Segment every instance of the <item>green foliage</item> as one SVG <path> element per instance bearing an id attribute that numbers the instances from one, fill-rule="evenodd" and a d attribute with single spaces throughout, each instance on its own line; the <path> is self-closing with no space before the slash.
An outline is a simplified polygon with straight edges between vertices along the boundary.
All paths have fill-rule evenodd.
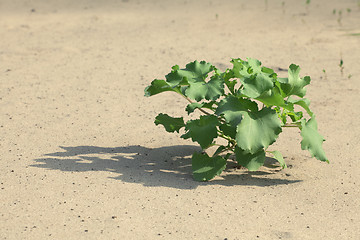
<path id="1" fill-rule="evenodd" d="M 192 157 L 192 162 L 193 176 L 195 180 L 200 181 L 206 181 L 211 180 L 214 176 L 219 175 L 220 175 L 223 170 L 225 169 L 226 165 L 226 159 L 220 156 L 214 156 L 212 157 L 208 156 L 205 152 L 204 154 L 198 153 L 194 153 Z"/>
<path id="2" fill-rule="evenodd" d="M 157 125 L 159 124 L 163 125 L 168 132 L 175 132 L 175 131 L 179 133 L 179 131 L 183 126 L 184 128 L 185 124 L 183 118 L 175 118 L 171 117 L 166 114 L 159 114 L 155 119 L 154 123 Z"/>
<path id="3" fill-rule="evenodd" d="M 302 137 L 301 148 L 309 151 L 312 156 L 322 161 L 329 162 L 322 147 L 324 139 L 318 132 L 314 113 L 310 109 L 310 101 L 303 97 L 307 94 L 305 88 L 312 80 L 307 76 L 300 78 L 300 67 L 293 64 L 289 66 L 287 78 L 278 78 L 276 73 L 271 69 L 261 66 L 261 62 L 255 59 L 248 58 L 247 61 L 239 59 L 232 59 L 232 67 L 222 72 L 212 65 L 204 61 L 196 61 L 189 63 L 183 70 L 176 65 L 169 74 L 165 76 L 165 80 L 155 79 L 145 90 L 145 96 L 152 96 L 167 91 L 175 92 L 185 98 L 189 103 L 186 107 L 187 114 L 191 116 L 196 109 L 203 114 L 197 119 L 191 119 L 185 122 L 182 117 L 174 118 L 162 113 L 155 118 L 155 125 L 163 125 L 167 132 L 177 132 L 184 131 L 180 138 L 189 139 L 197 143 L 203 148 L 203 153 L 194 153 L 192 158 L 193 174 L 195 180 L 202 181 L 207 181 L 220 174 L 225 168 L 230 156 L 234 154 L 236 162 L 250 171 L 256 171 L 264 164 L 267 153 L 278 161 L 281 167 L 286 168 L 286 164 L 282 155 L 279 151 L 267 151 L 268 147 L 275 142 L 284 127 L 294 127 L 299 129 Z M 215 153 L 211 156 L 204 152 L 207 148 L 217 146 Z M 226 144 L 218 144 L 220 139 L 225 140 Z M 305 111 L 295 111 L 296 107 Z M 309 116 L 309 121 L 304 117 Z"/>

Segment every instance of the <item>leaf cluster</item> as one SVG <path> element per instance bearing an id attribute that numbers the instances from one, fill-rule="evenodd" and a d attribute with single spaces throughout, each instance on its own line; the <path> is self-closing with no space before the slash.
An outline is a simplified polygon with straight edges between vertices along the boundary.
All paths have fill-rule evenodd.
<path id="1" fill-rule="evenodd" d="M 305 86 L 309 84 L 311 80 L 309 76 L 299 77 L 300 67 L 294 64 L 289 65 L 288 77 L 280 79 L 273 70 L 262 66 L 260 61 L 250 58 L 245 61 L 239 58 L 231 61 L 232 67 L 222 72 L 210 63 L 203 61 L 196 61 L 188 63 L 185 68 L 180 69 L 178 65 L 173 66 L 171 72 L 165 76 L 165 80 L 155 79 L 145 90 L 145 96 L 150 96 L 169 91 L 177 93 L 189 102 L 185 110 L 190 117 L 196 109 L 202 113 L 199 118 L 186 121 L 181 117 L 171 117 L 166 114 L 160 113 L 155 119 L 155 125 L 163 125 L 168 132 L 183 132 L 180 138 L 189 139 L 198 143 L 204 151 L 200 153 L 194 153 L 192 159 L 193 177 L 199 181 L 207 181 L 220 174 L 225 168 L 230 156 L 234 155 L 237 163 L 251 171 L 257 171 L 264 163 L 266 154 L 269 154 L 279 162 L 282 167 L 287 167 L 280 151 L 267 151 L 268 147 L 275 142 L 284 127 L 295 127 L 299 129 L 302 138 L 301 148 L 310 152 L 312 156 L 322 161 L 329 162 L 322 147 L 324 139 L 318 132 L 314 113 L 309 109 L 310 101 L 304 97 L 306 93 Z M 212 157 L 207 154 L 205 150 L 211 147 L 218 147 Z M 225 140 L 226 144 L 219 144 L 219 139 Z M 296 106 L 300 106 L 302 111 L 295 111 Z"/>

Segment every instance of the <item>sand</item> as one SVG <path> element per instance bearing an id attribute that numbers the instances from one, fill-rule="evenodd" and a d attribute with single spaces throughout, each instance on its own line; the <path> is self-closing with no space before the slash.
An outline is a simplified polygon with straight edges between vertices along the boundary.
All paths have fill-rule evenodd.
<path id="1" fill-rule="evenodd" d="M 0 0 L 0 239 L 303 239 L 360 239 L 360 204 L 359 175 L 360 129 L 357 119 L 360 113 L 360 2 L 355 0 L 334 1 L 314 0 L 308 5 L 303 1 L 239 1 L 201 0 L 197 1 L 131 0 L 78 1 Z M 153 125 L 154 117 L 161 112 L 174 116 L 185 116 L 186 101 L 169 92 L 146 99 L 142 90 L 155 78 L 163 78 L 176 63 L 183 67 L 192 60 L 206 60 L 223 69 L 230 66 L 230 59 L 242 57 L 258 58 L 264 65 L 276 69 L 287 69 L 292 62 L 301 66 L 301 76 L 310 75 L 313 81 L 307 88 L 307 94 L 319 125 L 319 130 L 326 139 L 323 146 L 331 163 L 327 164 L 313 158 L 300 148 L 301 137 L 296 129 L 286 129 L 272 148 L 282 152 L 289 167 L 283 170 L 263 167 L 258 172 L 249 172 L 231 166 L 220 176 L 209 182 L 195 182 L 191 175 L 191 154 L 200 148 L 190 141 L 179 138 L 180 134 L 169 134 L 160 126 Z M 345 63 L 342 74 L 339 65 L 341 57 Z"/>

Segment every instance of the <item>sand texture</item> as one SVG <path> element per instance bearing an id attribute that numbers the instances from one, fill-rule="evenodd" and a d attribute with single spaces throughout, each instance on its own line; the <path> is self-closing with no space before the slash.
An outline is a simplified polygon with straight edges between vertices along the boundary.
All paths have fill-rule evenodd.
<path id="1" fill-rule="evenodd" d="M 167 1 L 163 0 L 93 0 L 85 1 L 0 0 L 0 239 L 229 239 L 360 239 L 360 191 L 359 180 L 360 126 L 357 122 L 360 111 L 360 2 L 356 0 L 313 0 L 307 5 L 305 0 L 232 1 L 228 0 Z M 169 134 L 160 126 L 153 125 L 154 117 L 161 112 L 174 116 L 184 116 L 187 102 L 175 94 L 167 93 L 148 98 L 144 98 L 144 89 L 154 78 L 163 78 L 175 63 L 183 67 L 190 61 L 205 60 L 223 69 L 231 66 L 230 59 L 251 57 L 258 59 L 266 66 L 274 68 L 282 77 L 291 63 L 301 65 L 301 76 L 310 75 L 313 81 L 307 88 L 307 94 L 319 125 L 319 130 L 326 139 L 323 146 L 331 163 L 327 164 L 313 158 L 300 148 L 301 137 L 296 129 L 286 129 L 272 148 L 282 152 L 289 167 L 285 169 L 264 167 L 255 172 L 249 172 L 231 165 L 218 177 L 209 182 L 195 182 L 191 175 L 191 154 L 200 148 L 192 141 L 179 138 L 180 134 Z M 342 74 L 339 64 L 342 57 L 344 64 Z"/>

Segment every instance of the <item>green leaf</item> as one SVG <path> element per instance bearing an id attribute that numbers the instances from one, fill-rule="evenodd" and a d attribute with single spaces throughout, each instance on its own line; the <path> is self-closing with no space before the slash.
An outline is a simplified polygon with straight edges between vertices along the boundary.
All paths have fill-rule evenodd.
<path id="1" fill-rule="evenodd" d="M 204 62 L 206 61 L 197 62 L 199 61 L 195 61 L 188 64 L 187 64 L 185 69 L 180 69 L 177 65 L 173 67 L 173 71 L 167 75 L 166 74 L 166 79 L 168 83 L 172 86 L 176 86 L 183 82 L 184 83 L 188 83 L 201 82 L 205 80 L 210 72 L 214 70 L 214 67 L 209 63 Z"/>
<path id="2" fill-rule="evenodd" d="M 255 171 L 259 169 L 264 164 L 265 160 L 265 151 L 262 149 L 259 151 L 253 154 L 249 153 L 238 147 L 236 147 L 235 150 L 236 160 L 238 163 L 240 165 L 247 168 L 250 171 Z"/>
<path id="3" fill-rule="evenodd" d="M 242 120 L 242 116 L 247 110 L 247 109 L 244 105 L 249 102 L 247 102 L 243 101 L 234 96 L 230 95 L 229 95 L 220 102 L 217 109 L 215 113 L 220 116 L 220 115 L 224 115 L 225 120 L 233 126 L 237 126 L 241 121 Z"/>
<path id="4" fill-rule="evenodd" d="M 303 118 L 303 112 L 299 111 L 301 112 L 287 112 L 286 114 L 291 118 L 293 122 L 297 122 L 301 119 Z"/>
<path id="5" fill-rule="evenodd" d="M 266 92 L 274 87 L 274 83 L 276 74 L 272 73 L 274 72 L 269 70 L 271 69 L 261 67 L 261 62 L 255 59 L 248 58 L 247 62 L 240 59 L 233 59 L 232 64 L 233 62 L 234 68 L 233 66 L 234 75 L 239 78 L 242 84 L 243 84 L 243 88 L 240 92 L 250 98 L 255 98 L 259 97 Z"/>
<path id="6" fill-rule="evenodd" d="M 277 106 L 282 107 L 290 111 L 293 111 L 293 105 L 289 105 L 285 103 L 283 96 L 282 96 L 280 88 L 276 85 L 275 85 L 273 89 L 271 89 L 264 93 L 256 99 L 256 100 L 260 101 L 266 105 L 267 106 Z"/>
<path id="7" fill-rule="evenodd" d="M 205 103 L 200 103 L 196 102 L 188 104 L 186 108 L 187 113 L 189 114 L 193 112 L 197 109 L 201 108 L 205 108 L 213 110 L 215 108 L 211 107 L 215 104 L 214 103 L 213 101 Z"/>
<path id="8" fill-rule="evenodd" d="M 160 113 L 155 119 L 154 123 L 157 125 L 158 125 L 160 124 L 164 126 L 167 132 L 179 132 L 180 129 L 185 126 L 185 124 L 183 118 L 175 118 L 171 117 L 166 114 L 164 114 Z"/>
<path id="9" fill-rule="evenodd" d="M 186 110 L 188 114 L 189 114 L 195 111 L 196 109 L 201 108 L 202 108 L 203 104 L 197 102 L 193 102 L 193 103 L 188 104 L 185 110 Z"/>
<path id="10" fill-rule="evenodd" d="M 295 95 L 300 97 L 304 97 L 306 93 L 306 91 L 305 86 L 309 84 L 311 80 L 309 76 L 305 76 L 304 78 L 300 78 L 299 76 L 300 68 L 298 65 L 292 64 L 289 66 L 288 73 L 288 78 L 279 78 L 278 81 L 280 82 L 282 90 L 287 95 L 285 96 Z"/>
<path id="11" fill-rule="evenodd" d="M 226 84 L 230 91 L 230 92 L 234 94 L 235 90 L 234 88 L 237 82 L 235 79 L 231 80 L 229 79 L 234 78 L 234 74 L 232 70 L 227 69 L 225 73 L 222 74 L 222 76 L 224 80 L 225 84 Z"/>
<path id="12" fill-rule="evenodd" d="M 287 166 L 284 159 L 282 155 L 279 151 L 271 151 L 270 154 L 271 152 L 275 160 L 276 159 L 278 161 L 283 169 L 286 168 L 287 168 Z"/>
<path id="13" fill-rule="evenodd" d="M 310 109 L 309 107 L 310 103 L 310 100 L 309 100 L 305 98 L 299 99 L 295 99 L 291 97 L 289 97 L 288 102 L 293 104 L 298 105 L 305 109 L 307 113 L 308 113 L 310 117 L 313 117 L 314 114 L 313 113 Z"/>
<path id="14" fill-rule="evenodd" d="M 181 93 L 180 89 L 171 87 L 167 82 L 163 80 L 156 79 L 152 81 L 150 86 L 146 87 L 144 91 L 146 97 L 152 96 L 162 92 L 169 91 L 173 91 L 179 93 Z"/>
<path id="15" fill-rule="evenodd" d="M 192 162 L 193 176 L 195 180 L 200 181 L 206 181 L 210 180 L 216 176 L 216 175 L 220 175 L 222 171 L 226 168 L 226 160 L 220 156 L 213 157 L 209 157 L 206 153 L 203 154 L 199 153 L 194 153 L 192 157 Z"/>
<path id="16" fill-rule="evenodd" d="M 212 100 L 216 100 L 220 96 L 224 94 L 224 81 L 220 72 L 216 70 L 214 66 L 204 61 L 198 62 L 197 60 L 186 65 L 186 69 L 180 69 L 177 65 L 173 67 L 173 71 L 166 76 L 166 80 L 171 87 L 177 87 L 181 86 L 182 93 L 186 96 L 197 101 L 201 101 L 203 99 Z M 206 80 L 209 73 L 215 71 L 215 75 L 212 76 L 208 82 Z"/>
<path id="17" fill-rule="evenodd" d="M 236 137 L 236 127 L 232 126 L 228 124 L 221 124 L 219 127 L 219 128 L 225 135 L 231 137 L 229 138 L 235 139 Z"/>
<path id="18" fill-rule="evenodd" d="M 278 118 L 276 111 L 272 109 L 268 108 L 264 108 L 257 112 L 252 112 L 243 114 L 243 119 L 237 127 L 236 141 L 239 147 L 248 152 L 253 154 L 259 151 L 260 149 L 265 148 L 265 149 L 275 141 L 282 130 L 281 128 L 281 124 Z"/>
<path id="19" fill-rule="evenodd" d="M 224 82 L 222 78 L 218 75 L 215 75 L 211 77 L 210 81 L 207 82 L 203 80 L 196 82 L 190 82 L 190 86 L 185 90 L 185 95 L 192 99 L 197 100 L 195 101 L 200 101 L 205 98 L 205 99 L 210 100 L 215 100 L 219 98 L 220 96 L 224 94 Z"/>
<path id="20" fill-rule="evenodd" d="M 311 155 L 319 160 L 329 162 L 322 147 L 322 143 L 326 140 L 318 133 L 317 124 L 317 123 L 314 116 L 308 121 L 306 122 L 304 118 L 301 122 L 301 135 L 303 139 L 301 142 L 301 148 L 304 150 L 308 150 L 311 154 Z"/>
<path id="21" fill-rule="evenodd" d="M 222 145 L 221 146 L 220 145 L 214 153 L 213 156 L 215 156 L 219 154 L 226 149 L 226 147 Z"/>
<path id="22" fill-rule="evenodd" d="M 185 126 L 185 130 L 188 132 L 181 136 L 181 137 L 185 139 L 191 138 L 194 141 L 198 142 L 202 148 L 203 149 L 205 149 L 211 145 L 213 141 L 218 135 L 217 130 L 217 126 L 220 124 L 216 116 L 212 115 L 206 115 L 204 116 L 200 116 L 200 119 L 193 120 L 189 120 Z"/>

